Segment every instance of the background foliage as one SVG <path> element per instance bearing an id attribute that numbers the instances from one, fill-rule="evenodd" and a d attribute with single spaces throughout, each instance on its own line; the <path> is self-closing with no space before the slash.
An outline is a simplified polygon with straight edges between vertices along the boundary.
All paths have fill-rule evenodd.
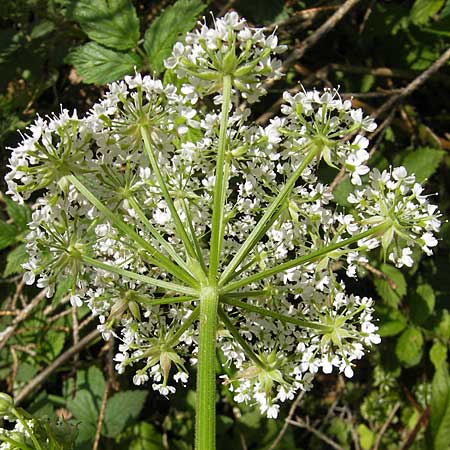
<path id="1" fill-rule="evenodd" d="M 444 224 L 437 254 L 401 271 L 376 257 L 360 270 L 368 275 L 354 290 L 377 298 L 377 314 L 383 341 L 357 367 L 352 381 L 337 375 L 318 375 L 315 390 L 297 399 L 293 406 L 287 405 L 278 420 L 266 420 L 252 407 L 238 409 L 226 387 L 220 387 L 218 437 L 219 448 L 248 449 L 333 449 L 448 450 L 450 439 L 450 382 L 447 358 L 450 330 L 449 225 Z M 254 26 L 278 27 L 278 35 L 293 51 L 345 2 L 329 0 L 276 0 L 213 2 L 208 4 L 200 0 L 156 1 L 132 0 L 5 0 L 0 3 L 0 127 L 1 180 L 6 170 L 8 148 L 21 140 L 16 130 L 24 128 L 38 112 L 42 116 L 58 110 L 62 104 L 83 114 L 101 94 L 105 84 L 138 70 L 163 76 L 163 63 L 177 39 L 194 26 L 199 15 L 212 11 L 218 16 L 233 7 Z M 72 310 L 64 293 L 70 280 L 61 280 L 55 297 L 49 301 L 35 288 L 22 285 L 20 264 L 25 261 L 24 235 L 33 204 L 21 207 L 1 196 L 0 245 L 1 254 L 0 369 L 1 390 L 16 395 L 29 412 L 46 420 L 65 419 L 78 427 L 75 449 L 187 450 L 192 448 L 194 401 L 193 385 L 170 400 L 132 386 L 126 374 L 119 377 L 112 368 L 113 343 L 85 337 L 96 327 L 86 308 Z M 255 117 L 263 124 L 277 108 L 277 102 L 284 89 L 296 89 L 300 81 L 306 88 L 340 86 L 341 96 L 353 96 L 354 105 L 373 113 L 431 65 L 450 45 L 450 0 L 360 0 L 351 11 L 298 60 L 289 65 L 286 79 L 275 84 L 267 97 L 257 105 Z M 373 140 L 376 148 L 372 161 L 379 168 L 402 164 L 426 181 L 428 192 L 438 192 L 440 208 L 447 217 L 450 207 L 450 108 L 448 102 L 450 71 L 448 62 L 418 89 L 376 119 L 384 125 Z M 337 204 L 349 209 L 346 197 L 352 186 L 344 178 L 334 189 Z M 322 179 L 331 183 L 337 174 L 323 168 Z M 29 385 L 49 365 L 54 370 L 45 372 L 30 392 Z"/>

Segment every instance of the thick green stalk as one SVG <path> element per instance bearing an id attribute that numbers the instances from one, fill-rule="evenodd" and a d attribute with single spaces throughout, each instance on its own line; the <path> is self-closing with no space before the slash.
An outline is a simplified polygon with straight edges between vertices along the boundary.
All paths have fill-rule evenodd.
<path id="1" fill-rule="evenodd" d="M 222 274 L 220 279 L 219 286 L 223 286 L 229 281 L 235 277 L 235 270 L 239 265 L 249 254 L 253 247 L 257 244 L 279 216 L 283 204 L 294 187 L 297 180 L 307 166 L 316 156 L 321 148 L 314 146 L 308 153 L 305 158 L 289 179 L 277 196 L 266 210 L 263 216 L 259 221 L 256 226 L 239 249 Z"/>
<path id="2" fill-rule="evenodd" d="M 246 286 L 251 283 L 267 278 L 278 273 L 283 272 L 291 268 L 312 262 L 325 256 L 332 251 L 340 249 L 352 244 L 364 238 L 381 233 L 387 229 L 391 224 L 382 223 L 369 230 L 349 238 L 321 248 L 306 255 L 299 257 L 278 265 L 272 268 L 262 271 L 250 276 L 229 284 L 224 287 L 220 292 L 224 294 Z"/>
<path id="3" fill-rule="evenodd" d="M 227 140 L 227 131 L 231 96 L 232 80 L 231 75 L 224 75 L 223 80 L 223 96 L 220 120 L 220 125 L 218 149 L 216 164 L 214 194 L 210 251 L 209 274 L 210 283 L 215 283 L 217 279 L 217 275 L 220 262 L 221 251 L 223 243 L 224 223 L 224 215 L 229 168 L 230 161 L 226 160 Z"/>
<path id="4" fill-rule="evenodd" d="M 83 196 L 103 214 L 108 218 L 113 225 L 127 236 L 131 238 L 150 254 L 153 260 L 152 263 L 170 273 L 179 279 L 192 286 L 197 284 L 195 280 L 187 273 L 155 248 L 143 238 L 131 227 L 106 206 L 85 186 L 83 182 L 73 175 L 69 175 L 67 178 Z"/>
<path id="5" fill-rule="evenodd" d="M 217 313 L 219 298 L 217 286 L 208 286 L 202 289 L 200 300 L 200 321 L 198 361 L 197 386 L 196 424 L 195 445 L 195 450 L 216 450 L 216 373 L 215 369 L 216 353 Z"/>
<path id="6" fill-rule="evenodd" d="M 141 127 L 141 133 L 144 144 L 144 148 L 148 157 L 152 169 L 157 179 L 159 187 L 170 211 L 172 219 L 173 220 L 178 234 L 184 245 L 187 252 L 193 259 L 197 256 L 194 249 L 176 209 L 162 174 L 159 168 L 158 162 L 153 151 L 152 144 L 152 140 L 149 131 L 146 127 Z"/>

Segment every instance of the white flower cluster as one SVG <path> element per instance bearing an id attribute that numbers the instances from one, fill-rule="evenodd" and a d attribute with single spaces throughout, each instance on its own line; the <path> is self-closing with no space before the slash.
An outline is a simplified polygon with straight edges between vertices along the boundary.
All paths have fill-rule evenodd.
<path id="1" fill-rule="evenodd" d="M 33 443 L 30 436 L 30 432 L 32 432 L 35 427 L 35 419 L 24 419 L 22 420 L 14 420 L 14 428 L 10 430 L 2 428 L 0 428 L 0 440 L 4 442 L 0 442 L 0 450 L 16 450 L 19 448 L 33 448 Z M 23 447 L 18 447 L 19 444 Z"/>
<path id="2" fill-rule="evenodd" d="M 251 123 L 248 110 L 239 109 L 240 96 L 253 101 L 263 93 L 264 79 L 279 76 L 280 63 L 273 55 L 283 51 L 274 35 L 265 38 L 263 31 L 251 29 L 234 13 L 229 13 L 210 28 L 203 24 L 199 30 L 189 34 L 185 44 L 177 44 L 165 66 L 173 68 L 181 79 L 178 87 L 140 74 L 110 85 L 108 94 L 81 119 L 64 111 L 58 116 L 36 120 L 20 145 L 12 151 L 7 179 L 10 196 L 21 202 L 37 190 L 41 194 L 30 225 L 25 281 L 47 287 L 50 296 L 56 283 L 71 276 L 71 304 L 87 305 L 100 320 L 99 329 L 106 340 L 113 334 L 120 342 L 115 359 L 119 373 L 133 366 L 135 384 L 151 383 L 153 388 L 166 396 L 188 380 L 187 362 L 196 363 L 199 342 L 198 313 L 200 291 L 209 263 L 218 148 L 225 142 L 226 180 L 219 276 L 220 313 L 225 314 L 218 333 L 218 346 L 237 373 L 225 381 L 235 393 L 236 402 L 256 402 L 269 417 L 276 417 L 281 402 L 292 398 L 298 389 L 308 389 L 316 372 L 337 370 L 351 377 L 355 360 L 362 358 L 366 348 L 380 341 L 373 318 L 373 300 L 349 294 L 336 268 L 338 260 L 351 278 L 356 276 L 356 265 L 366 261 L 365 252 L 380 246 L 397 265 L 411 265 L 411 249 L 416 244 L 427 253 L 437 243 L 433 233 L 439 229 L 439 213 L 402 167 L 381 174 L 366 167 L 368 140 L 357 132 L 374 130 L 376 124 L 332 90 L 285 94 L 282 114 L 264 128 Z M 321 159 L 333 167 L 346 167 L 354 184 L 363 186 L 348 198 L 355 208 L 345 212 L 335 209 L 332 194 L 317 180 L 316 169 Z M 203 96 L 221 93 L 223 76 L 232 77 L 231 111 L 222 111 Z M 364 185 L 360 176 L 369 174 L 369 184 Z M 227 130 L 221 130 L 225 113 Z M 246 244 L 249 249 L 236 261 Z"/>
<path id="3" fill-rule="evenodd" d="M 198 30 L 187 34 L 185 44 L 178 42 L 174 47 L 172 56 L 166 60 L 165 65 L 168 69 L 175 69 L 178 77 L 187 79 L 196 90 L 202 93 L 212 93 L 220 90 L 223 74 L 231 74 L 233 78 L 233 85 L 251 104 L 267 92 L 262 85 L 264 80 L 270 78 L 276 79 L 282 77 L 281 66 L 281 61 L 273 57 L 274 54 L 280 54 L 288 48 L 284 45 L 279 45 L 277 36 L 273 34 L 267 37 L 262 29 L 254 29 L 247 26 L 245 19 L 240 18 L 234 11 L 220 18 L 214 20 L 214 28 L 210 28 L 204 22 Z"/>

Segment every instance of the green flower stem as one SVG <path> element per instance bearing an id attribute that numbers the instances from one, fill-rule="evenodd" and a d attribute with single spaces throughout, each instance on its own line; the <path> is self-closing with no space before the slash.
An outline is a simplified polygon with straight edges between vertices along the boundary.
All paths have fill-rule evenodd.
<path id="1" fill-rule="evenodd" d="M 239 249 L 224 271 L 219 282 L 219 286 L 223 286 L 229 281 L 235 277 L 235 270 L 244 259 L 248 256 L 250 252 L 270 228 L 275 221 L 279 216 L 281 212 L 281 208 L 294 187 L 297 180 L 310 162 L 318 155 L 321 148 L 314 146 L 308 153 L 299 166 L 291 176 L 281 191 L 266 210 L 263 216 L 259 221 L 256 226 Z"/>
<path id="2" fill-rule="evenodd" d="M 259 367 L 266 369 L 266 365 L 261 360 L 253 351 L 246 341 L 241 335 L 238 330 L 232 323 L 227 314 L 220 306 L 219 308 L 219 316 L 222 321 L 227 329 L 231 334 L 236 341 L 238 342 L 249 359 L 251 360 Z"/>
<path id="3" fill-rule="evenodd" d="M 244 291 L 227 293 L 223 298 L 230 299 L 238 299 L 254 297 L 267 297 L 273 295 L 273 291 L 272 290 L 264 289 L 265 290 Z M 222 300 L 222 296 L 221 295 L 220 300 Z"/>
<path id="4" fill-rule="evenodd" d="M 186 251 L 191 257 L 195 258 L 196 254 L 194 249 L 176 209 L 163 176 L 160 170 L 152 148 L 152 140 L 149 131 L 146 127 L 141 127 L 141 133 L 144 144 L 144 148 L 149 159 L 150 164 L 155 175 L 164 198 L 170 211 L 172 219 L 174 222 L 179 238 L 183 241 Z"/>
<path id="5" fill-rule="evenodd" d="M 138 303 L 144 305 L 151 306 L 155 306 L 169 304 L 175 304 L 195 301 L 197 299 L 193 296 L 178 296 L 172 297 L 152 298 L 148 298 L 142 295 L 136 294 L 132 298 Z"/>
<path id="6" fill-rule="evenodd" d="M 237 300 L 228 297 L 228 295 L 226 295 L 220 298 L 221 302 L 229 305 L 244 309 L 248 311 L 252 312 L 288 323 L 294 324 L 304 328 L 314 329 L 323 332 L 330 332 L 330 327 L 322 324 L 299 319 L 281 314 L 271 310 L 253 305 Z"/>
<path id="7" fill-rule="evenodd" d="M 121 231 L 127 236 L 131 238 L 144 249 L 149 252 L 154 259 L 154 264 L 165 270 L 186 283 L 192 286 L 196 286 L 196 282 L 191 276 L 151 245 L 132 228 L 121 220 L 117 215 L 106 206 L 74 175 L 69 175 L 67 178 L 83 196 L 103 214 Z"/>
<path id="8" fill-rule="evenodd" d="M 200 312 L 200 306 L 197 306 L 192 312 L 188 318 L 183 324 L 176 332 L 171 338 L 169 344 L 176 345 L 176 344 L 185 331 L 196 321 L 199 316 Z"/>
<path id="9" fill-rule="evenodd" d="M 220 262 L 221 251 L 223 242 L 224 224 L 224 214 L 230 161 L 226 157 L 227 143 L 227 131 L 231 98 L 232 80 L 231 75 L 224 75 L 223 80 L 223 95 L 220 122 L 220 126 L 218 148 L 215 176 L 214 197 L 213 203 L 212 222 L 210 252 L 209 275 L 210 284 L 217 282 L 217 275 Z"/>
<path id="10" fill-rule="evenodd" d="M 184 199 L 181 199 L 182 207 L 188 221 L 188 225 L 195 249 L 197 256 L 199 262 L 205 274 L 207 273 L 207 270 L 201 247 L 198 238 L 197 238 L 193 224 L 191 212 L 186 204 Z"/>
<path id="11" fill-rule="evenodd" d="M 190 270 L 188 266 L 184 260 L 176 252 L 172 245 L 164 239 L 155 227 L 151 223 L 142 210 L 139 205 L 135 198 L 131 197 L 128 199 L 132 207 L 138 216 L 141 221 L 152 235 L 156 239 L 172 258 L 185 272 L 190 274 Z"/>
<path id="12" fill-rule="evenodd" d="M 108 264 L 86 256 L 82 256 L 82 261 L 87 264 L 104 270 L 113 273 L 120 275 L 126 278 L 137 280 L 143 283 L 162 288 L 162 289 L 188 295 L 193 297 L 198 295 L 198 292 L 193 288 L 161 280 L 137 273 Z"/>
<path id="13" fill-rule="evenodd" d="M 321 248 L 306 255 L 299 257 L 276 266 L 270 269 L 265 270 L 230 284 L 221 289 L 222 294 L 244 287 L 251 283 L 267 278 L 276 274 L 301 265 L 312 262 L 325 256 L 335 250 L 351 245 L 364 238 L 374 235 L 380 234 L 392 225 L 389 223 L 383 223 L 364 232 L 341 241 Z"/>
<path id="14" fill-rule="evenodd" d="M 200 319 L 197 383 L 196 423 L 195 444 L 195 450 L 215 450 L 216 446 L 215 442 L 216 436 L 216 373 L 215 369 L 216 353 L 217 312 L 219 297 L 217 286 L 208 286 L 203 288 L 200 297 Z"/>

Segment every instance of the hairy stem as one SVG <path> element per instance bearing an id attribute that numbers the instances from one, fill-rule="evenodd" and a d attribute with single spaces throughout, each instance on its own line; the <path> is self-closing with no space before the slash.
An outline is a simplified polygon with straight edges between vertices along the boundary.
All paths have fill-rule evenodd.
<path id="1" fill-rule="evenodd" d="M 211 283 L 216 281 L 223 241 L 224 225 L 224 213 L 228 180 L 229 166 L 230 162 L 225 157 L 227 146 L 227 137 L 226 133 L 228 125 L 229 111 L 231 99 L 231 94 L 232 82 L 231 75 L 225 75 L 223 78 L 223 97 L 221 114 L 220 119 L 220 126 L 217 159 L 215 177 L 214 196 L 211 237 L 210 252 L 209 279 Z"/>
<path id="2" fill-rule="evenodd" d="M 215 450 L 216 428 L 216 373 L 215 369 L 216 353 L 217 311 L 218 307 L 219 297 L 217 286 L 209 286 L 204 288 L 200 297 L 200 320 L 197 385 L 196 425 L 195 450 Z"/>

